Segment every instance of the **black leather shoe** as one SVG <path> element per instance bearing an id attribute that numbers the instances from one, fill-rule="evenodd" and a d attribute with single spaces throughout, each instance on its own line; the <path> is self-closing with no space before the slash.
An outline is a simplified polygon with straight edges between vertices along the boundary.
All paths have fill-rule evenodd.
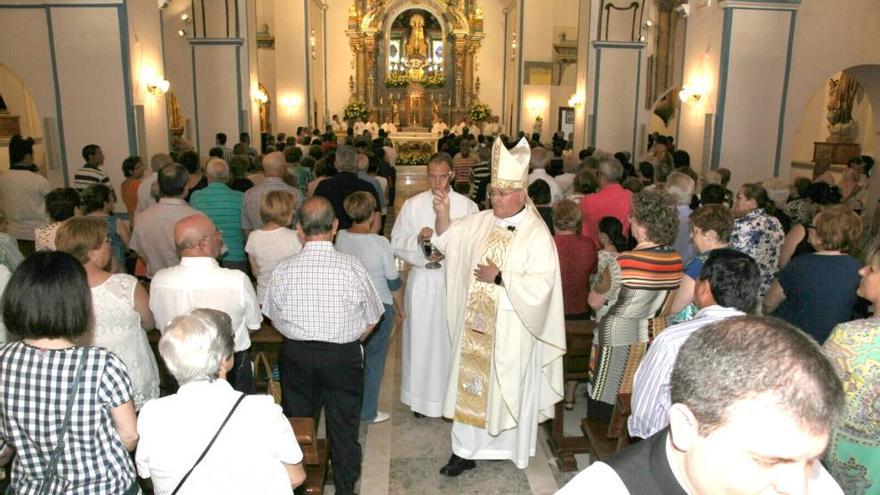
<path id="1" fill-rule="evenodd" d="M 467 470 L 474 469 L 476 466 L 475 461 L 462 458 L 454 454 L 453 453 L 447 464 L 440 469 L 439 473 L 451 477 L 456 477 Z"/>
<path id="2" fill-rule="evenodd" d="M 413 411 L 413 414 L 415 418 L 420 419 L 427 417 L 423 414 Z"/>

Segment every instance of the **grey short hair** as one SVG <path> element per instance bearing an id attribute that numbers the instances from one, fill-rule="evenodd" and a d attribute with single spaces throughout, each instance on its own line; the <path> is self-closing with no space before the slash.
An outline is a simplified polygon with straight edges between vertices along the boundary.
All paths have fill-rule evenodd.
<path id="1" fill-rule="evenodd" d="M 549 161 L 549 154 L 547 150 L 541 146 L 537 146 L 531 150 L 530 161 L 529 165 L 533 169 L 545 169 Z"/>
<path id="2" fill-rule="evenodd" d="M 622 165 L 616 158 L 601 158 L 598 164 L 598 171 L 601 175 L 605 176 L 608 181 L 616 183 L 621 181 L 624 170 Z"/>
<path id="3" fill-rule="evenodd" d="M 678 205 L 686 204 L 690 203 L 694 192 L 695 184 L 694 180 L 686 174 L 679 172 L 672 172 L 667 177 L 665 185 L 666 192 L 675 200 Z"/>
<path id="4" fill-rule="evenodd" d="M 175 318 L 165 329 L 157 347 L 169 371 L 181 385 L 195 381 L 212 381 L 218 378 L 221 364 L 234 353 L 234 343 L 231 319 L 228 314 L 217 310 L 200 308 Z"/>
<path id="5" fill-rule="evenodd" d="M 791 188 L 788 182 L 781 178 L 774 178 L 763 182 L 764 187 L 770 200 L 774 203 L 775 206 L 779 208 L 783 207 L 791 193 Z"/>
<path id="6" fill-rule="evenodd" d="M 230 169 L 228 164 L 223 159 L 217 158 L 213 158 L 206 163 L 206 174 L 209 181 L 225 183 L 229 181 L 230 175 Z"/>
<path id="7" fill-rule="evenodd" d="M 357 152 L 353 146 L 343 145 L 338 148 L 335 155 L 335 164 L 338 172 L 352 172 L 356 171 L 357 161 Z"/>
<path id="8" fill-rule="evenodd" d="M 302 203 L 298 209 L 297 214 L 301 228 L 306 236 L 311 236 L 329 233 L 333 227 L 333 222 L 335 218 L 335 212 L 331 203 L 325 198 L 318 196 L 313 196 Z"/>

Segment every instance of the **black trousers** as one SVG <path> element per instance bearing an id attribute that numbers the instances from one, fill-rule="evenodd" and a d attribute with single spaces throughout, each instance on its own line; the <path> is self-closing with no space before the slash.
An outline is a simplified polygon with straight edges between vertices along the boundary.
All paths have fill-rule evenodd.
<path id="1" fill-rule="evenodd" d="M 227 380 L 234 389 L 245 394 L 254 394 L 256 393 L 252 362 L 248 349 L 234 353 L 234 363 L 232 368 L 227 374 Z"/>
<path id="2" fill-rule="evenodd" d="M 360 410 L 363 392 L 363 353 L 360 341 L 344 344 L 284 339 L 279 356 L 282 392 L 282 404 L 285 415 L 289 417 L 316 417 L 323 406 L 326 414 L 326 427 L 336 493 L 344 495 L 352 494 L 361 471 L 362 450 L 359 442 Z"/>

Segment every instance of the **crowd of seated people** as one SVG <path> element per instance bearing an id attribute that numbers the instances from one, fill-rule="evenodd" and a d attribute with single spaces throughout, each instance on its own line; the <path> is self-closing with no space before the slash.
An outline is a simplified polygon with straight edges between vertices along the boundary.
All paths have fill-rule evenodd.
<path id="1" fill-rule="evenodd" d="M 337 249 L 359 258 L 377 291 L 379 323 L 365 346 L 362 399 L 357 419 L 369 423 L 388 419 L 376 406 L 392 325 L 404 317 L 401 283 L 381 222 L 394 204 L 395 173 L 389 161 L 397 157 L 387 133 L 341 136 L 303 129 L 294 136 L 277 136 L 254 147 L 245 133 L 231 149 L 221 133 L 207 158 L 179 139 L 170 153 L 151 156 L 149 174 L 141 157 L 127 157 L 120 166 L 126 181 L 118 185 L 128 217 L 121 217 L 98 145 L 86 145 L 79 187 L 51 189 L 33 161 L 33 141 L 16 136 L 10 142 L 10 170 L 0 175 L 0 291 L 5 287 L 0 338 L 0 417 L 0 460 L 12 461 L 12 487 L 24 493 L 48 483 L 55 490 L 88 493 L 137 493 L 137 477 L 150 478 L 157 493 L 169 493 L 184 482 L 192 493 L 223 487 L 230 492 L 286 493 L 305 479 L 302 453 L 281 408 L 266 397 L 254 396 L 253 377 L 241 374 L 250 365 L 248 334 L 260 327 L 260 311 L 276 267 L 305 250 L 298 212 L 309 197 L 323 196 L 332 204 L 340 227 L 333 231 Z M 877 223 L 863 217 L 872 158 L 851 159 L 840 181 L 824 167 L 810 180 L 750 182 L 722 168 L 699 177 L 690 166 L 690 157 L 668 137 L 652 136 L 650 149 L 640 157 L 589 148 L 577 153 L 559 136 L 550 145 L 533 138 L 529 195 L 554 235 L 567 319 L 595 320 L 586 416 L 608 421 L 620 393 L 634 391 L 630 436 L 649 439 L 682 418 L 672 366 L 684 341 L 722 319 L 765 314 L 786 321 L 823 347 L 842 373 L 846 402 L 824 458 L 826 468 L 843 488 L 879 486 L 877 424 L 860 413 L 877 393 L 878 323 L 864 309 L 880 302 L 880 254 L 867 246 Z M 441 146 L 452 153 L 457 187 L 486 203 L 491 141 L 465 132 L 446 135 Z M 180 389 L 160 399 L 159 365 L 163 362 Z M 183 267 L 194 272 L 204 286 L 169 282 Z M 223 438 L 209 447 L 214 454 L 192 468 L 224 419 Z M 146 337 L 153 328 L 162 329 L 158 361 Z M 219 292 L 235 290 L 237 303 L 207 304 Z M 565 409 L 574 410 L 577 382 L 566 383 Z M 774 320 L 742 320 L 789 331 Z M 243 451 L 250 455 L 233 463 L 220 460 Z M 190 304 L 172 302 L 187 292 Z M 517 141 L 501 136 L 508 147 Z"/>

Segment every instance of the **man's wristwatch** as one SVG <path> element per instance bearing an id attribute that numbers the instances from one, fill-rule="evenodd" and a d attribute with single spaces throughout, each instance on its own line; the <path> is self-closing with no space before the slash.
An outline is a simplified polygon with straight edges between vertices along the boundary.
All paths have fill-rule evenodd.
<path id="1" fill-rule="evenodd" d="M 495 276 L 494 280 L 494 284 L 499 286 L 502 285 L 503 280 L 502 279 L 502 273 L 499 271 L 497 275 Z"/>

